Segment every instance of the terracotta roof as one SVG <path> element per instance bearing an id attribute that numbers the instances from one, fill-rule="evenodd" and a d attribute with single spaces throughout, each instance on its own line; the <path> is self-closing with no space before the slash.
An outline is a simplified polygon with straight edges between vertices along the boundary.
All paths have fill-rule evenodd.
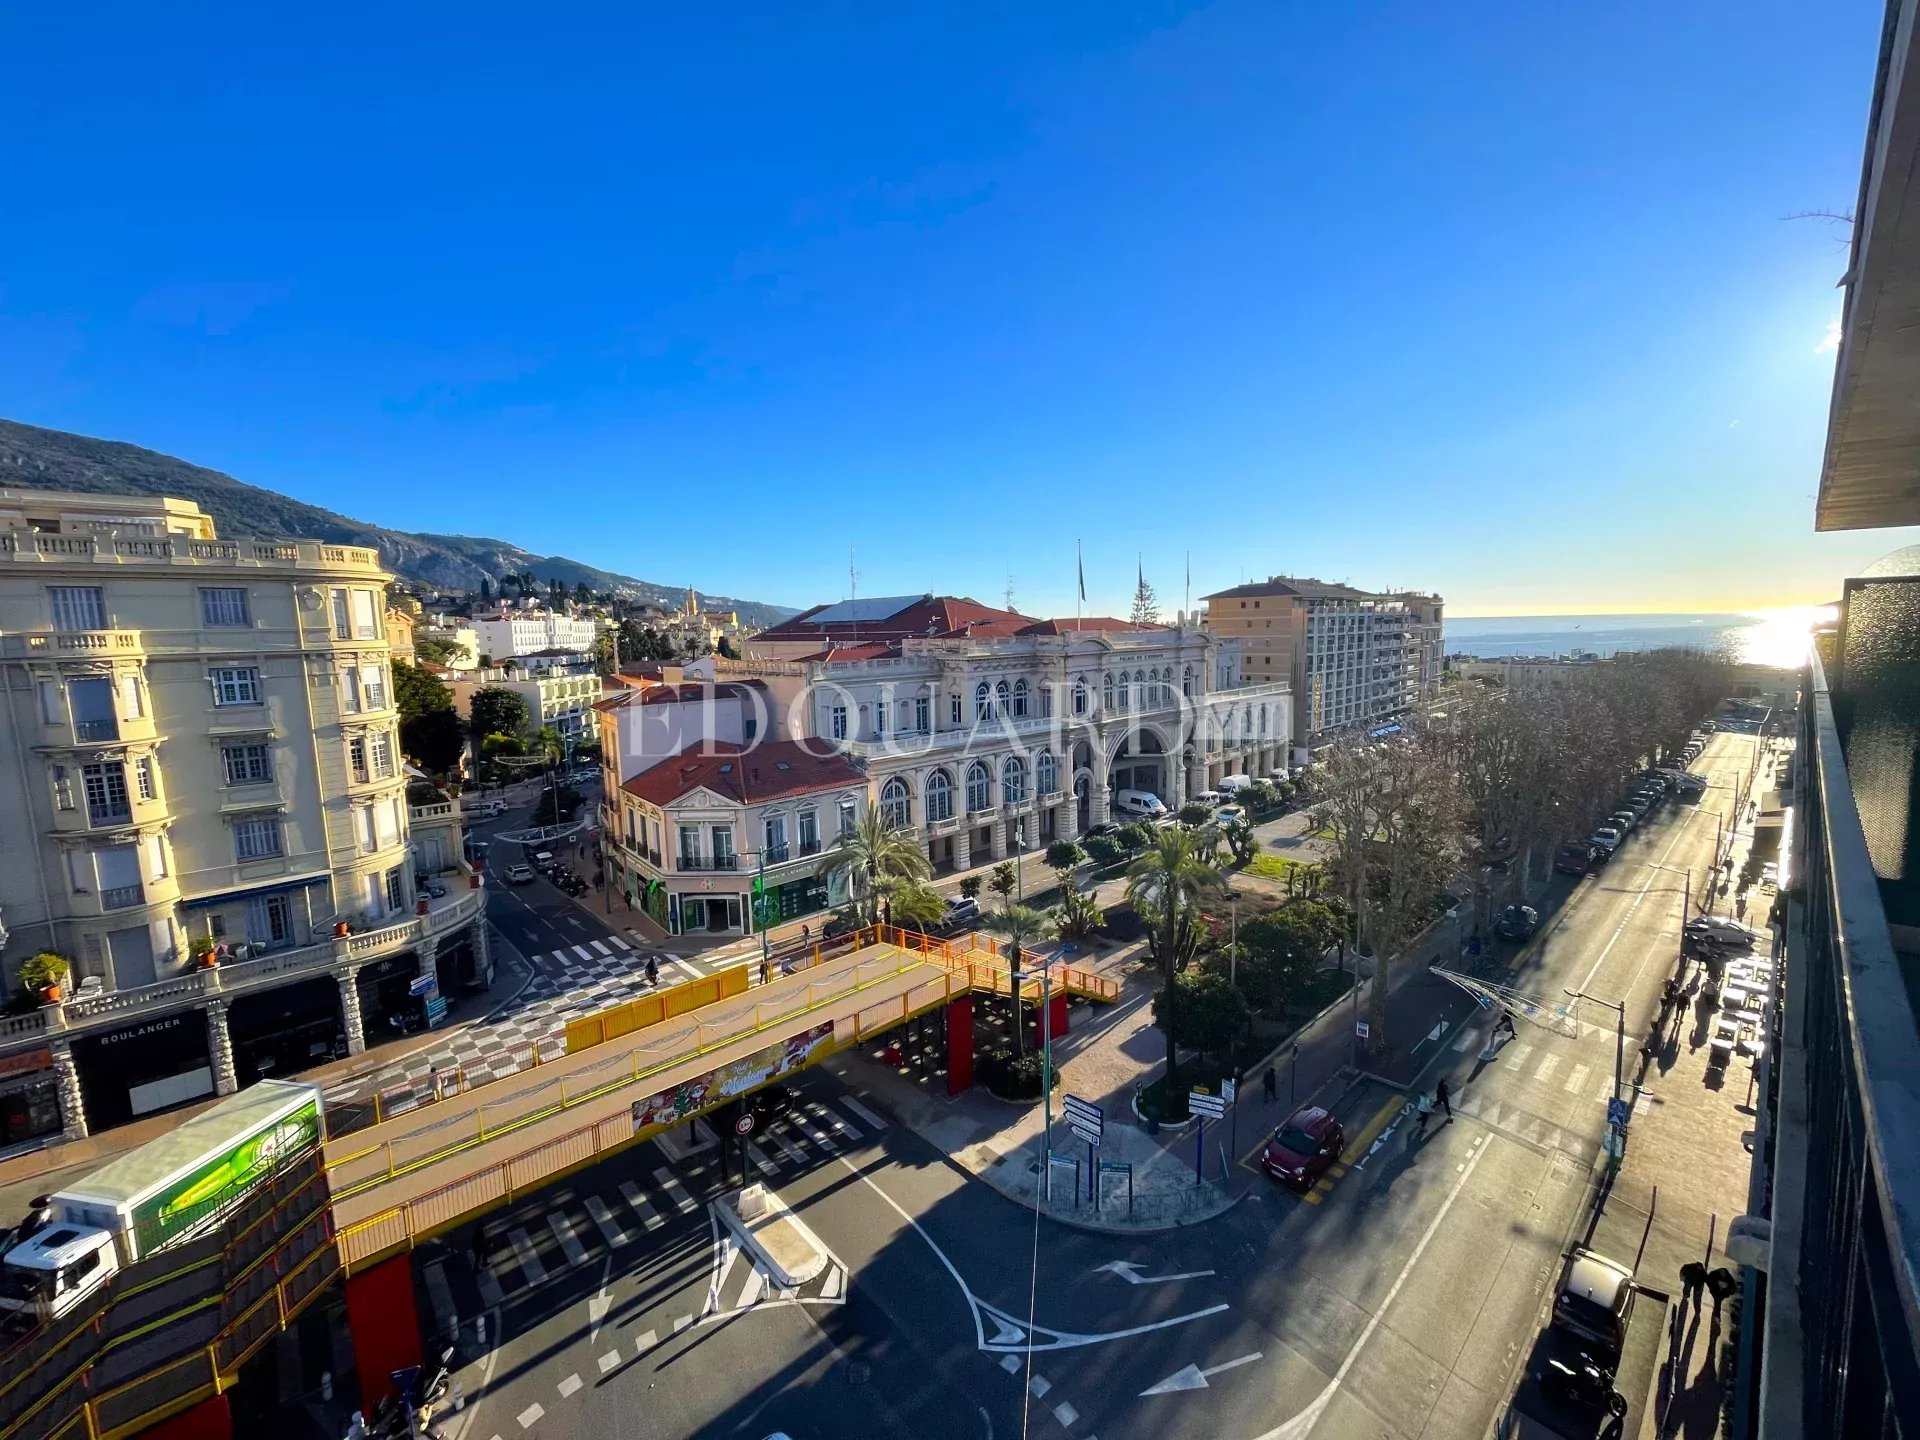
<path id="1" fill-rule="evenodd" d="M 753 638 L 772 641 L 817 640 L 832 646 L 869 644 L 913 637 L 937 637 L 1017 633 L 1034 619 L 1011 610 L 997 609 L 965 597 L 947 597 L 928 594 L 906 602 L 897 611 L 877 617 L 870 614 L 856 620 L 830 618 L 843 611 L 848 602 L 817 606 L 757 633 Z M 816 621 L 813 616 L 828 614 L 827 620 Z"/>
<path id="2" fill-rule="evenodd" d="M 1398 597 L 1363 591 L 1347 585 L 1308 578 L 1284 577 L 1275 576 L 1265 581 L 1244 584 L 1201 597 L 1206 600 L 1276 596 L 1298 596 L 1308 598 L 1366 599 L 1385 599 Z"/>
<path id="3" fill-rule="evenodd" d="M 596 702 L 593 708 L 611 711 L 633 704 L 652 705 L 701 702 L 709 697 L 716 699 L 739 699 L 765 689 L 764 682 L 756 679 L 717 681 L 687 681 L 674 686 L 637 677 L 621 675 L 608 678 L 610 682 L 617 682 L 622 688 Z"/>
<path id="4" fill-rule="evenodd" d="M 882 658 L 900 653 L 899 642 L 875 642 L 855 645 L 831 645 L 820 651 L 798 658 L 797 663 L 824 663 Z"/>
<path id="5" fill-rule="evenodd" d="M 845 755 L 812 753 L 798 741 L 769 742 L 750 749 L 718 741 L 659 763 L 622 784 L 623 791 L 662 808 L 701 787 L 742 804 L 761 804 L 795 795 L 866 785 L 865 771 Z"/>

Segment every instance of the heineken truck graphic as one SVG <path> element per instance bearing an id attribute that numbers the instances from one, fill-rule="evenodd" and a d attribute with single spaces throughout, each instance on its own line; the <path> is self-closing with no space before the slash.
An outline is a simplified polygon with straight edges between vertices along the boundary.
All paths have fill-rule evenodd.
<path id="1" fill-rule="evenodd" d="M 16 1325 L 62 1316 L 127 1265 L 216 1227 L 259 1183 L 318 1144 L 322 1137 L 322 1100 L 317 1086 L 267 1079 L 190 1118 L 166 1134 L 120 1156 L 72 1186 L 36 1202 L 33 1211 L 0 1242 L 0 1311 Z"/>

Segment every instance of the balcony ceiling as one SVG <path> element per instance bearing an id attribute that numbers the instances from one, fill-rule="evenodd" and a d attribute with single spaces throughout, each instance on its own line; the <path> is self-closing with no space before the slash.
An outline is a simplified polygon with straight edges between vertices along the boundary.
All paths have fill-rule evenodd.
<path id="1" fill-rule="evenodd" d="M 1871 111 L 1846 292 L 1826 450 L 1816 508 L 1816 529 L 1822 531 L 1920 524 L 1920 200 L 1911 184 L 1920 147 L 1920 76 L 1910 65 L 1918 0 L 1891 0 Z"/>

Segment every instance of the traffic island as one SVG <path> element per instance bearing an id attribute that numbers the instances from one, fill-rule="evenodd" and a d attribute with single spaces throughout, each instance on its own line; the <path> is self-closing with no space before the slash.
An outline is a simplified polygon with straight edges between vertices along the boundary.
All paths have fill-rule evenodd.
<path id="1" fill-rule="evenodd" d="M 774 1192 L 757 1183 L 725 1193 L 715 1206 L 723 1223 L 764 1268 L 772 1282 L 782 1288 L 793 1288 L 817 1276 L 826 1268 L 830 1258 L 825 1247 Z"/>

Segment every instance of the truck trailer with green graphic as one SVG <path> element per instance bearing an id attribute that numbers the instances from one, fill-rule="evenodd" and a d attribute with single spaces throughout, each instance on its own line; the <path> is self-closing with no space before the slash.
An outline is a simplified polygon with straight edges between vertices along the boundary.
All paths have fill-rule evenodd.
<path id="1" fill-rule="evenodd" d="M 17 1319 L 58 1317 L 124 1267 L 217 1226 L 259 1183 L 321 1143 L 323 1104 L 316 1085 L 265 1079 L 181 1123 L 166 1134 L 120 1156 L 67 1189 L 55 1193 L 1 1242 L 7 1247 L 0 1263 L 0 1309 Z"/>

